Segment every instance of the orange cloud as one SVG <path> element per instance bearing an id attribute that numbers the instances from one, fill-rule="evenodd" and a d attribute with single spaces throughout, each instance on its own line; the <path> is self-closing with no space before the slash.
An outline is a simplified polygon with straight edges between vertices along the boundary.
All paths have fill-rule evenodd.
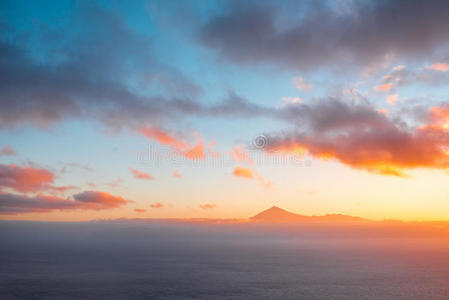
<path id="1" fill-rule="evenodd" d="M 142 171 L 137 170 L 130 167 L 129 168 L 129 169 L 132 173 L 134 176 L 134 178 L 145 180 L 151 180 L 155 178 L 151 175 Z"/>
<path id="2" fill-rule="evenodd" d="M 447 72 L 449 69 L 449 64 L 443 63 L 435 63 L 433 64 L 429 67 L 429 68 L 433 70 L 444 72 Z"/>
<path id="3" fill-rule="evenodd" d="M 196 140 L 196 143 L 192 144 L 188 142 L 181 139 L 175 137 L 160 129 L 155 128 L 151 127 L 145 127 L 138 130 L 142 135 L 159 143 L 170 147 L 176 151 L 179 154 L 190 160 L 203 159 L 205 158 L 206 154 L 204 143 L 199 134 L 195 132 L 193 134 Z M 209 147 L 209 153 L 214 154 L 210 149 L 214 144 L 212 143 Z"/>
<path id="4" fill-rule="evenodd" d="M 292 152 L 296 149 L 304 149 L 304 153 L 322 159 L 334 158 L 346 165 L 379 174 L 405 177 L 404 169 L 425 168 L 449 169 L 449 105 L 431 108 L 428 114 L 428 124 L 412 129 L 403 126 L 400 122 L 391 120 L 385 115 L 367 105 L 353 105 L 345 103 L 334 103 L 308 107 L 308 109 L 314 117 L 314 110 L 320 111 L 319 119 L 308 120 L 313 126 L 310 132 L 291 132 L 279 137 L 271 137 L 266 151 L 281 151 Z"/>
<path id="5" fill-rule="evenodd" d="M 197 141 L 196 145 L 190 146 L 189 149 L 182 151 L 179 152 L 185 157 L 192 160 L 200 159 L 204 159 L 205 157 L 204 144 L 199 135 L 200 134 L 195 134 Z"/>
<path id="6" fill-rule="evenodd" d="M 135 208 L 134 211 L 140 213 L 141 213 L 148 212 L 146 211 L 148 210 L 144 209 Z"/>
<path id="7" fill-rule="evenodd" d="M 397 94 L 393 94 L 395 95 L 391 95 L 387 98 L 387 102 L 391 105 L 395 105 L 395 103 L 398 99 L 399 95 Z"/>
<path id="8" fill-rule="evenodd" d="M 254 177 L 253 173 L 251 169 L 239 166 L 238 166 L 234 169 L 233 173 L 235 176 L 240 177 L 253 179 Z"/>
<path id="9" fill-rule="evenodd" d="M 206 210 L 215 208 L 217 206 L 214 204 L 201 204 L 200 207 L 201 209 Z"/>
<path id="10" fill-rule="evenodd" d="M 173 172 L 173 177 L 178 178 L 182 178 L 182 175 L 178 172 L 180 171 L 176 170 Z"/>
<path id="11" fill-rule="evenodd" d="M 50 212 L 56 210 L 73 210 L 77 209 L 88 210 L 100 210 L 116 208 L 133 201 L 126 200 L 121 197 L 112 195 L 106 192 L 94 191 L 86 191 L 72 196 L 73 199 L 64 198 L 40 194 L 32 197 L 28 196 L 9 193 L 0 193 L 0 214 L 11 214 L 34 213 Z"/>
<path id="12" fill-rule="evenodd" d="M 177 150 L 183 149 L 187 146 L 184 142 L 175 138 L 171 136 L 167 133 L 160 129 L 155 128 L 151 127 L 145 127 L 140 129 L 140 133 L 146 137 L 150 139 L 152 139 L 164 145 L 168 145 L 172 147 Z"/>
<path id="13" fill-rule="evenodd" d="M 383 92 L 389 91 L 392 88 L 393 84 L 391 83 L 385 83 L 387 84 L 383 84 L 376 87 L 377 90 Z"/>
<path id="14" fill-rule="evenodd" d="M 267 181 L 259 174 L 254 170 L 240 166 L 238 166 L 234 169 L 233 174 L 234 176 L 239 177 L 250 179 L 254 179 L 260 182 L 263 186 L 267 187 L 271 187 L 271 182 Z"/>
<path id="15" fill-rule="evenodd" d="M 159 208 L 163 208 L 164 206 L 162 203 L 158 202 L 154 204 L 149 205 L 151 206 L 149 207 L 154 208 L 156 209 Z"/>

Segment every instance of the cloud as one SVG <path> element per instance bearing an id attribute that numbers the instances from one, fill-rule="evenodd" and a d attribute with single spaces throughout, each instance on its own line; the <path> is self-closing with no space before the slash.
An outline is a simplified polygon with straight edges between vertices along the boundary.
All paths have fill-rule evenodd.
<path id="1" fill-rule="evenodd" d="M 78 163 L 74 162 L 70 162 L 68 163 L 62 167 L 61 171 L 60 171 L 62 174 L 66 174 L 70 168 L 75 168 L 83 170 L 89 172 L 93 171 L 93 170 L 89 165 L 85 164 Z"/>
<path id="2" fill-rule="evenodd" d="M 148 212 L 146 211 L 148 210 L 144 209 L 135 208 L 134 211 L 140 213 L 141 213 Z"/>
<path id="3" fill-rule="evenodd" d="M 163 145 L 166 145 L 172 148 L 177 154 L 181 155 L 186 158 L 192 160 L 200 160 L 205 158 L 207 153 L 212 154 L 211 148 L 213 144 L 207 149 L 206 149 L 203 141 L 198 133 L 194 131 L 193 135 L 197 141 L 195 143 L 191 143 L 187 141 L 173 135 L 161 129 L 152 127 L 142 127 L 139 131 L 142 135 L 149 139 L 153 140 Z"/>
<path id="4" fill-rule="evenodd" d="M 77 187 L 72 185 L 68 186 L 57 186 L 53 185 L 55 177 L 54 173 L 46 169 L 28 166 L 23 167 L 13 164 L 5 165 L 0 163 L 0 191 L 6 189 L 12 190 L 18 192 L 40 192 L 44 191 L 57 193 L 72 189 L 77 189 Z"/>
<path id="5" fill-rule="evenodd" d="M 127 203 L 132 202 L 124 199 L 118 196 L 114 196 L 110 194 L 105 192 L 95 191 L 84 191 L 84 192 L 73 195 L 74 200 L 77 201 L 82 209 L 97 210 L 116 208 L 121 206 Z"/>
<path id="6" fill-rule="evenodd" d="M 387 84 L 383 84 L 376 87 L 377 90 L 383 92 L 389 91 L 393 86 L 393 84 L 391 83 L 385 83 Z"/>
<path id="7" fill-rule="evenodd" d="M 65 120 L 77 118 L 98 120 L 111 128 L 135 127 L 139 124 L 165 122 L 182 113 L 197 110 L 196 106 L 191 99 L 196 97 L 201 93 L 201 89 L 178 70 L 159 61 L 153 53 L 152 40 L 128 27 L 118 13 L 103 9 L 97 3 L 75 5 L 64 25 L 58 22 L 59 26 L 34 26 L 31 32 L 11 24 L 3 24 L 0 28 L 0 77 L 4 79 L 0 83 L 0 128 L 11 128 L 26 125 L 46 127 Z M 163 89 L 165 97 L 150 92 L 152 88 Z M 31 15 L 28 20 L 24 14 L 24 22 L 34 20 Z M 45 22 L 55 21 L 50 18 Z"/>
<path id="8" fill-rule="evenodd" d="M 397 66 L 391 69 L 391 70 L 388 74 L 384 76 L 380 84 L 375 88 L 379 91 L 384 92 L 400 87 L 410 85 L 427 85 L 436 86 L 447 85 L 449 82 L 449 72 L 444 72 L 444 64 L 435 64 L 433 65 L 414 69 L 405 67 L 404 65 Z"/>
<path id="9" fill-rule="evenodd" d="M 302 122 L 296 123 L 295 129 L 279 134 L 269 136 L 269 141 L 265 151 L 285 151 L 295 153 L 306 153 L 314 157 L 322 159 L 335 159 L 346 165 L 376 173 L 388 175 L 405 176 L 402 170 L 417 168 L 424 168 L 447 169 L 449 165 L 449 134 L 447 130 L 449 122 L 449 106 L 435 107 L 428 111 L 425 124 L 418 126 L 410 127 L 403 121 L 395 117 L 391 119 L 387 115 L 380 112 L 369 103 L 351 103 L 333 99 L 319 101 L 311 105 L 303 105 L 295 111 L 297 118 Z M 289 120 L 296 120 L 292 115 L 288 115 Z"/>
<path id="10" fill-rule="evenodd" d="M 313 88 L 312 84 L 311 84 L 308 82 L 302 77 L 295 77 L 291 79 L 294 86 L 298 89 L 305 91 L 311 91 Z"/>
<path id="11" fill-rule="evenodd" d="M 173 177 L 178 178 L 182 178 L 182 174 L 177 170 L 176 169 L 173 173 Z"/>
<path id="12" fill-rule="evenodd" d="M 449 64 L 443 63 L 435 63 L 433 64 L 428 68 L 436 71 L 447 72 L 449 69 Z"/>
<path id="13" fill-rule="evenodd" d="M 235 162 L 240 163 L 246 163 L 253 166 L 254 162 L 253 160 L 247 152 L 243 150 L 241 146 L 235 146 L 233 149 L 228 152 L 231 156 Z"/>
<path id="14" fill-rule="evenodd" d="M 297 97 L 282 97 L 282 99 L 285 103 L 290 104 L 301 104 L 303 102 L 301 98 Z"/>
<path id="15" fill-rule="evenodd" d="M 16 154 L 16 151 L 10 146 L 9 145 L 2 147 L 0 150 L 0 156 L 11 156 Z"/>
<path id="16" fill-rule="evenodd" d="M 354 65 L 367 66 L 382 62 L 387 57 L 414 61 L 427 58 L 439 50 L 444 50 L 449 40 L 449 33 L 446 29 L 449 25 L 449 5 L 448 1 L 434 0 L 424 4 L 418 0 L 390 0 L 388 1 L 359 1 L 345 2 L 345 9 L 332 1 L 323 1 L 318 3 L 314 1 L 288 2 L 276 5 L 258 1 L 238 1 L 230 2 L 229 8 L 209 19 L 200 29 L 198 35 L 199 41 L 205 46 L 215 50 L 218 55 L 234 63 L 261 64 L 270 63 L 287 69 L 308 70 L 337 65 L 347 68 Z M 300 11 L 301 15 L 293 13 Z"/>
<path id="17" fill-rule="evenodd" d="M 49 212 L 56 210 L 62 211 L 79 209 L 84 210 L 99 210 L 116 208 L 131 202 L 131 201 L 123 199 L 122 197 L 114 196 L 108 193 L 96 191 L 87 191 L 73 195 L 73 199 L 66 199 L 59 197 L 39 194 L 35 196 L 30 196 L 7 193 L 0 193 L 0 214 L 40 213 Z"/>
<path id="18" fill-rule="evenodd" d="M 237 177 L 241 177 L 246 178 L 253 179 L 254 177 L 253 171 L 251 169 L 239 166 L 238 166 L 234 168 L 233 174 Z"/>
<path id="19" fill-rule="evenodd" d="M 254 170 L 253 169 L 240 166 L 236 166 L 233 172 L 234 176 L 248 179 L 252 179 L 256 180 L 260 183 L 265 187 L 271 187 L 272 185 L 270 181 L 266 181 L 259 173 Z"/>
<path id="20" fill-rule="evenodd" d="M 159 202 L 156 203 L 152 204 L 150 204 L 150 208 L 158 209 L 159 208 L 163 208 L 164 206 L 165 205 Z"/>
<path id="21" fill-rule="evenodd" d="M 395 95 L 391 95 L 387 98 L 387 102 L 391 105 L 395 105 L 395 102 L 398 100 L 399 96 L 398 94 L 393 94 Z"/>
<path id="22" fill-rule="evenodd" d="M 123 183 L 123 180 L 120 178 L 118 178 L 110 182 L 106 183 L 105 184 L 113 188 L 117 187 L 118 186 Z"/>
<path id="23" fill-rule="evenodd" d="M 132 173 L 134 176 L 134 178 L 145 180 L 153 180 L 154 178 L 153 176 L 149 174 L 142 171 L 137 170 L 130 167 L 129 169 Z"/>
<path id="24" fill-rule="evenodd" d="M 216 207 L 216 205 L 214 204 L 201 204 L 200 207 L 201 209 L 206 210 L 212 209 Z"/>

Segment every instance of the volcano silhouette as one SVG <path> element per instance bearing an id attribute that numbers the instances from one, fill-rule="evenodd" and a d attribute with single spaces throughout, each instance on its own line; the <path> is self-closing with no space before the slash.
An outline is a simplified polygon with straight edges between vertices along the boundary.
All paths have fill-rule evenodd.
<path id="1" fill-rule="evenodd" d="M 366 220 L 362 218 L 347 215 L 339 214 L 327 214 L 323 216 L 307 216 L 290 212 L 276 206 L 275 206 L 263 211 L 256 215 L 250 218 L 251 221 L 262 222 L 296 222 L 319 221 L 347 222 L 360 221 Z"/>

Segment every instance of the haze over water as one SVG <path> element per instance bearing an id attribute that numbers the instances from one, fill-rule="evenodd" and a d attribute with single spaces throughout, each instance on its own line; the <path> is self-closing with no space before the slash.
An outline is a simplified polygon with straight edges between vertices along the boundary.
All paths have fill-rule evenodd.
<path id="1" fill-rule="evenodd" d="M 169 222 L 149 222 L 124 221 L 120 222 L 80 223 L 44 223 L 20 222 L 0 224 L 0 236 L 2 243 L 0 250 L 0 299 L 231 299 L 446 299 L 449 295 L 449 242 L 444 238 L 366 236 L 362 233 L 350 234 L 329 229 L 327 233 L 295 232 L 276 225 L 223 224 L 217 225 L 185 224 Z"/>

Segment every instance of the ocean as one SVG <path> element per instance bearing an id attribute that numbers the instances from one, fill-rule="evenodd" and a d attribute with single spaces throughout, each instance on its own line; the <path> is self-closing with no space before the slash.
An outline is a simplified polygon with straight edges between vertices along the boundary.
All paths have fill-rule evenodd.
<path id="1" fill-rule="evenodd" d="M 263 227 L 252 226 L 171 224 L 167 223 L 68 223 L 2 222 L 0 226 L 0 299 L 409 299 L 449 299 L 449 242 L 446 238 L 398 237 L 331 236 L 294 234 L 281 231 L 268 231 Z"/>

